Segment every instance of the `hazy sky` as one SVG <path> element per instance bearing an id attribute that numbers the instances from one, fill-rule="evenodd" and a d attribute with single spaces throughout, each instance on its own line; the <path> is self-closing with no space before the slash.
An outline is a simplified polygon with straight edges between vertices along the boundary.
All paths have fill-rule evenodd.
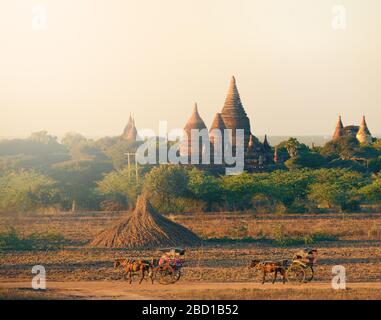
<path id="1" fill-rule="evenodd" d="M 381 0 L 147 0 L 1 0 L 0 7 L 0 136 L 27 136 L 30 132 L 45 129 L 58 136 L 70 131 L 76 131 L 89 136 L 116 135 L 122 132 L 131 111 L 135 115 L 137 127 L 158 129 L 158 120 L 168 120 L 170 128 L 183 127 L 191 112 L 194 102 L 198 102 L 200 114 L 209 127 L 216 112 L 221 110 L 231 76 L 235 75 L 243 103 L 250 118 L 253 133 L 257 135 L 301 135 L 332 134 L 339 114 L 343 115 L 344 124 L 358 123 L 365 113 L 371 132 L 381 134 Z M 32 28 L 33 8 L 37 3 L 47 7 L 47 31 L 37 31 Z M 344 5 L 347 11 L 347 27 L 345 31 L 332 29 L 332 7 L 337 4 Z"/>

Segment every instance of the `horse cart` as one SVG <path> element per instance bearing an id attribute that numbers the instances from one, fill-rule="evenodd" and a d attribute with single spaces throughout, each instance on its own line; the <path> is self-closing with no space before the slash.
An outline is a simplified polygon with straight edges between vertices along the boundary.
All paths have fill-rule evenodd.
<path id="1" fill-rule="evenodd" d="M 180 248 L 166 248 L 160 250 L 163 254 L 161 258 L 154 264 L 154 275 L 155 279 L 157 279 L 160 284 L 171 284 L 176 283 L 180 279 L 181 275 L 181 270 L 183 266 L 183 260 L 180 258 L 185 255 L 185 250 Z"/>
<path id="2" fill-rule="evenodd" d="M 307 248 L 296 252 L 292 259 L 291 263 L 288 264 L 286 268 L 286 277 L 288 281 L 292 283 L 296 283 L 311 282 L 314 277 L 314 270 L 313 268 L 317 261 L 317 249 L 312 249 Z"/>
<path id="3" fill-rule="evenodd" d="M 254 268 L 260 271 L 262 271 L 263 275 L 262 283 L 264 283 L 266 279 L 266 275 L 269 274 L 274 273 L 273 284 L 276 281 L 278 273 L 283 276 L 283 284 L 287 281 L 291 283 L 300 283 L 309 282 L 313 280 L 314 276 L 314 266 L 317 260 L 317 250 L 313 249 L 305 248 L 307 249 L 300 250 L 296 252 L 291 260 L 285 259 L 277 261 L 270 261 L 252 260 L 251 264 L 248 268 Z"/>
<path id="4" fill-rule="evenodd" d="M 114 261 L 114 268 L 123 267 L 126 276 L 131 284 L 134 276 L 140 276 L 139 284 L 141 284 L 144 279 L 150 279 L 153 285 L 155 278 L 161 284 L 172 284 L 178 281 L 181 276 L 181 270 L 183 266 L 183 260 L 180 258 L 185 255 L 185 250 L 180 248 L 168 248 L 164 249 L 161 249 L 162 255 L 160 259 L 154 259 L 150 260 L 144 259 L 136 259 L 116 258 Z"/>

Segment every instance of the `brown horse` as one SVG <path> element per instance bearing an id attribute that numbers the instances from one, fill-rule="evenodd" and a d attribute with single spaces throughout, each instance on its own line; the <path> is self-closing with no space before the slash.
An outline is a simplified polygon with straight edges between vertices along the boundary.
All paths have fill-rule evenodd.
<path id="1" fill-rule="evenodd" d="M 274 284 L 277 278 L 277 274 L 279 273 L 282 275 L 283 279 L 283 284 L 285 284 L 286 280 L 286 268 L 287 260 L 275 261 L 277 262 L 271 261 L 265 261 L 261 262 L 260 260 L 252 260 L 250 265 L 249 268 L 254 268 L 263 272 L 263 276 L 262 283 L 263 285 L 265 282 L 266 277 L 267 273 L 274 273 L 274 277 L 272 283 Z"/>
<path id="2" fill-rule="evenodd" d="M 132 278 L 133 274 L 139 273 L 140 277 L 139 285 L 141 283 L 145 277 L 145 274 L 148 273 L 148 275 L 151 280 L 151 281 L 153 285 L 154 280 L 154 276 L 152 263 L 150 261 L 146 260 L 138 260 L 130 259 L 118 258 L 120 259 L 115 259 L 114 264 L 114 268 L 121 266 L 123 267 L 125 271 L 129 278 L 129 282 L 131 285 L 132 281 Z"/>

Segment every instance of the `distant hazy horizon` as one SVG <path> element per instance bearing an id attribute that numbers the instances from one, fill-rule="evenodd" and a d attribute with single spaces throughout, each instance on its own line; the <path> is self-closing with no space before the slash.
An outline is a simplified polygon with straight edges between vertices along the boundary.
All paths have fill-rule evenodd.
<path id="1" fill-rule="evenodd" d="M 323 146 L 332 139 L 332 135 L 308 136 L 309 135 L 299 136 L 283 135 L 281 136 L 267 136 L 269 144 L 272 146 L 275 146 L 282 142 L 287 140 L 292 137 L 297 139 L 300 142 L 310 146 L 313 144 L 316 146 Z M 27 138 L 26 136 L 18 137 L 0 137 L 0 142 L 6 140 L 18 139 L 22 139 Z M 84 136 L 89 139 L 97 140 L 106 136 Z M 264 136 L 257 136 L 260 141 L 264 141 Z M 63 136 L 57 136 L 57 139 L 60 143 Z M 376 135 L 375 138 L 381 138 L 381 136 Z"/>
<path id="2" fill-rule="evenodd" d="M 0 3 L 0 37 L 2 44 L 0 55 L 0 137 L 27 137 L 32 132 L 44 130 L 59 137 L 72 130 L 88 137 L 115 136 L 121 134 L 130 114 L 134 114 L 138 129 L 151 128 L 158 132 L 159 121 L 166 120 L 170 129 L 183 127 L 192 112 L 194 102 L 198 102 L 200 114 L 209 128 L 216 113 L 221 111 L 231 76 L 235 75 L 243 104 L 250 119 L 253 134 L 260 136 L 331 136 L 340 113 L 343 117 L 344 125 L 359 124 L 362 116 L 366 115 L 369 128 L 374 136 L 381 135 L 381 0 L 283 0 L 195 0 L 191 1 L 157 0 L 76 0 L 54 1 L 13 0 Z M 37 31 L 32 28 L 32 9 L 37 2 L 47 8 L 47 30 Z M 332 25 L 332 7 L 337 4 L 344 5 L 347 15 L 347 26 L 345 30 L 333 30 Z"/>

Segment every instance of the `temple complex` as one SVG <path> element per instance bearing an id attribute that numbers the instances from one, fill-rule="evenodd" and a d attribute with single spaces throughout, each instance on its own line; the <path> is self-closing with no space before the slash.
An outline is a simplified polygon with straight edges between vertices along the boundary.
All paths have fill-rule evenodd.
<path id="1" fill-rule="evenodd" d="M 360 143 L 372 143 L 373 139 L 366 122 L 365 116 L 363 116 L 360 126 L 351 125 L 344 127 L 343 125 L 341 116 L 339 116 L 339 119 L 334 133 L 333 138 L 334 141 L 340 139 L 341 137 L 350 136 L 357 139 Z"/>
<path id="2" fill-rule="evenodd" d="M 262 170 L 266 164 L 274 163 L 274 152 L 269 144 L 266 136 L 262 144 L 252 133 L 251 130 L 250 121 L 244 109 L 237 87 L 235 78 L 232 77 L 226 98 L 224 104 L 220 113 L 216 113 L 209 132 L 209 139 L 211 158 L 210 166 L 215 167 L 220 165 L 224 165 L 224 148 L 229 143 L 234 155 L 235 155 L 237 144 L 236 133 L 238 129 L 242 129 L 244 133 L 244 148 L 245 170 L 250 171 Z M 197 144 L 200 150 L 204 150 L 201 138 L 191 139 L 191 133 L 192 129 L 202 130 L 206 128 L 205 124 L 200 115 L 196 105 L 191 116 L 184 127 L 185 138 L 188 144 L 187 149 L 180 150 L 180 155 L 191 157 Z M 224 129 L 231 129 L 231 134 L 230 141 L 224 141 Z M 223 146 L 219 154 L 223 159 L 215 159 L 215 152 L 216 148 L 220 148 Z"/>
<path id="3" fill-rule="evenodd" d="M 274 151 L 268 141 L 266 134 L 262 143 L 252 132 L 250 121 L 246 113 L 239 94 L 235 77 L 233 76 L 221 111 L 216 114 L 209 130 L 200 115 L 197 104 L 194 105 L 193 112 L 183 128 L 184 136 L 178 152 L 182 159 L 186 158 L 188 161 L 180 162 L 199 166 L 208 169 L 218 171 L 229 166 L 225 152 L 230 151 L 233 158 L 237 155 L 238 151 L 242 149 L 242 144 L 238 146 L 237 130 L 241 130 L 244 134 L 243 145 L 244 169 L 249 172 L 258 171 L 265 169 L 267 165 L 282 163 L 284 160 L 276 147 Z M 343 137 L 353 137 L 363 144 L 368 144 L 373 142 L 373 138 L 367 125 L 364 115 L 360 126 L 352 125 L 344 126 L 341 117 L 340 115 L 332 138 L 333 142 Z M 128 122 L 120 138 L 124 141 L 131 142 L 137 141 L 137 131 L 134 119 L 130 113 Z M 192 135 L 193 129 L 198 133 Z M 208 161 L 202 161 L 204 155 L 208 155 L 203 159 Z"/>

